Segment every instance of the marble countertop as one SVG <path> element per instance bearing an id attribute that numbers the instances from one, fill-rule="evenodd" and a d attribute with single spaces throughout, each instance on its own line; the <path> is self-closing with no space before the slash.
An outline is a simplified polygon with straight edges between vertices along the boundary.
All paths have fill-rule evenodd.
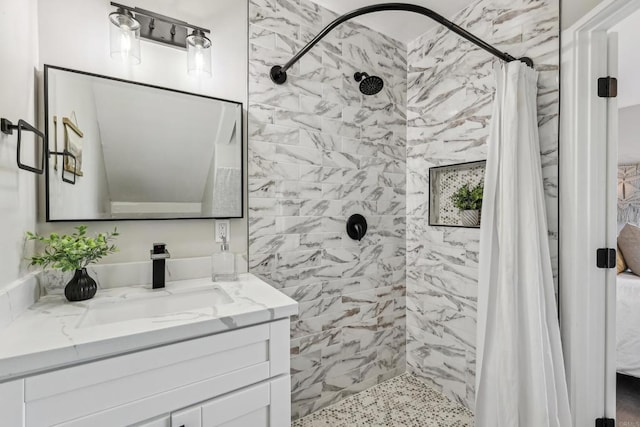
<path id="1" fill-rule="evenodd" d="M 239 274 L 239 281 L 214 283 L 209 279 L 196 279 L 168 282 L 165 289 L 152 290 L 149 285 L 101 289 L 92 300 L 70 303 L 62 295 L 51 295 L 43 297 L 6 327 L 0 330 L 0 383 L 45 371 L 152 347 L 163 345 L 287 317 L 297 314 L 297 302 L 251 274 Z M 165 313 L 168 300 L 178 302 L 168 310 L 180 310 Z M 224 300 L 221 304 L 211 303 L 215 298 Z M 145 314 L 140 314 L 140 307 L 144 307 Z"/>

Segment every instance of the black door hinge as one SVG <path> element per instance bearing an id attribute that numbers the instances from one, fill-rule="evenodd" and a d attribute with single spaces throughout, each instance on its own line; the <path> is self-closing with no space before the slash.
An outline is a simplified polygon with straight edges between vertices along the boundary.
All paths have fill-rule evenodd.
<path id="1" fill-rule="evenodd" d="M 598 78 L 598 97 L 605 98 L 610 98 L 617 97 L 617 79 L 613 77 L 608 76 L 606 77 Z"/>
<path id="2" fill-rule="evenodd" d="M 616 250 L 611 248 L 601 248 L 597 250 L 597 260 L 596 264 L 598 268 L 609 269 L 616 268 L 617 264 L 617 257 Z"/>
<path id="3" fill-rule="evenodd" d="M 601 419 L 596 419 L 596 427 L 615 427 L 615 420 L 610 418 L 599 418 Z"/>

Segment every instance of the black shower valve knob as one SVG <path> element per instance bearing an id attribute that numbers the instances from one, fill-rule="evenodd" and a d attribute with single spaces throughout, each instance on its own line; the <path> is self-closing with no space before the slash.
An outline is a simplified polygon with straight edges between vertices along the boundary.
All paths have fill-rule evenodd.
<path id="1" fill-rule="evenodd" d="M 353 214 L 347 221 L 346 229 L 348 236 L 354 240 L 361 241 L 366 234 L 367 230 L 367 224 L 366 220 L 363 215 L 357 214 Z"/>

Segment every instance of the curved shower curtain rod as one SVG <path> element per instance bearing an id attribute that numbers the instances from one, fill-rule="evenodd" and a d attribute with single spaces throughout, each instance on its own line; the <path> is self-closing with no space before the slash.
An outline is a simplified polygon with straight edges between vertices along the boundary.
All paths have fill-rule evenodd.
<path id="1" fill-rule="evenodd" d="M 360 8 L 340 16 L 329 24 L 291 59 L 283 66 L 276 65 L 271 68 L 270 75 L 271 79 L 277 84 L 282 84 L 286 82 L 287 78 L 287 70 L 293 65 L 333 29 L 340 24 L 344 22 L 359 16 L 371 13 L 383 11 L 405 11 L 417 13 L 428 17 L 441 24 L 462 37 L 506 62 L 519 60 L 533 68 L 533 62 L 529 57 L 516 58 L 507 53 L 501 51 L 469 32 L 463 29 L 430 9 L 418 5 L 403 3 L 384 3 Z"/>

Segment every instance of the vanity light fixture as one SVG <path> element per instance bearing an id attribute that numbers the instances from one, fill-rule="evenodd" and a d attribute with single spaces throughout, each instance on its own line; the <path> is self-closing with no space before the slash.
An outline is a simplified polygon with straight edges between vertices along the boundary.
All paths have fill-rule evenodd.
<path id="1" fill-rule="evenodd" d="M 135 18 L 131 11 L 122 7 L 118 7 L 116 11 L 109 14 L 109 19 L 112 25 L 110 25 L 110 35 L 111 57 L 115 59 L 119 59 L 125 62 L 129 61 L 133 64 L 138 64 L 141 62 L 140 49 L 140 24 Z"/>
<path id="2" fill-rule="evenodd" d="M 211 75 L 211 43 L 210 39 L 206 37 L 205 33 L 199 29 L 195 29 L 186 39 L 187 48 L 188 70 L 189 74 L 198 75 L 203 74 Z"/>
<path id="3" fill-rule="evenodd" d="M 189 74 L 202 75 L 211 75 L 211 40 L 206 36 L 211 30 L 200 27 L 160 14 L 136 7 L 131 7 L 112 2 L 111 6 L 115 7 L 116 11 L 109 14 L 111 25 L 110 29 L 111 54 L 112 58 L 121 59 L 137 64 L 141 63 L 140 46 L 140 38 L 187 51 L 187 67 Z"/>

